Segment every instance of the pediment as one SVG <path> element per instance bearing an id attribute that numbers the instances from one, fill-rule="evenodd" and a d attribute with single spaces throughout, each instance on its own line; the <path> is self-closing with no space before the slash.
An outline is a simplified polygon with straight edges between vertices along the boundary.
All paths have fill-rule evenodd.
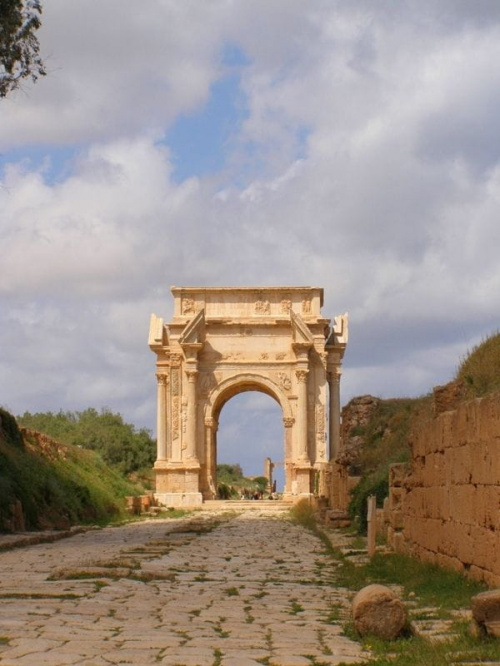
<path id="1" fill-rule="evenodd" d="M 290 310 L 290 317 L 292 328 L 293 343 L 306 346 L 312 346 L 314 341 L 313 337 L 309 328 L 300 315 Z"/>
<path id="2" fill-rule="evenodd" d="M 197 314 L 186 326 L 181 333 L 179 340 L 179 344 L 184 347 L 186 345 L 194 345 L 203 344 L 205 337 L 205 312 L 203 308 Z"/>

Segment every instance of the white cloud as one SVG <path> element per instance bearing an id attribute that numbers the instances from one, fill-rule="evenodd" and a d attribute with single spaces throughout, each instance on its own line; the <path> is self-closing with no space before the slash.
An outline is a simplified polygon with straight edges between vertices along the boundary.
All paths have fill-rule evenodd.
<path id="1" fill-rule="evenodd" d="M 325 287 L 325 315 L 351 311 L 351 338 L 344 375 L 344 393 L 419 394 L 450 378 L 467 342 L 497 327 L 500 270 L 496 255 L 499 244 L 500 155 L 496 151 L 500 99 L 494 62 L 498 62 L 500 19 L 497 4 L 450 2 L 401 2 L 391 10 L 364 0 L 348 3 L 316 0 L 308 5 L 287 0 L 254 3 L 220 0 L 210 3 L 151 2 L 147 10 L 125 0 L 106 0 L 98 4 L 55 0 L 45 7 L 42 37 L 50 76 L 2 103 L 1 149 L 39 143 L 78 146 L 66 172 L 52 183 L 42 165 L 10 159 L 0 185 L 1 298 L 0 329 L 5 402 L 18 411 L 107 405 L 152 427 L 154 423 L 153 357 L 145 345 L 150 311 L 170 318 L 169 284 L 315 284 Z M 179 184 L 173 181 L 171 155 L 160 139 L 179 114 L 203 109 L 213 82 L 225 71 L 221 56 L 227 43 L 236 44 L 250 61 L 239 69 L 248 110 L 243 125 L 234 127 L 225 171 Z"/>

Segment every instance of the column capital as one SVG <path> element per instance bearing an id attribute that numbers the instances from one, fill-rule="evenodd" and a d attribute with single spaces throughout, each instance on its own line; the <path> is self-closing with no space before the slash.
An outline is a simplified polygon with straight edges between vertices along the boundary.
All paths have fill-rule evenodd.
<path id="1" fill-rule="evenodd" d="M 296 376 L 299 383 L 305 383 L 307 380 L 307 376 L 309 371 L 305 369 L 299 369 L 295 371 Z"/>
<path id="2" fill-rule="evenodd" d="M 283 417 L 283 423 L 285 428 L 289 428 L 293 426 L 295 422 L 295 418 L 293 417 Z"/>
<path id="3" fill-rule="evenodd" d="M 187 369 L 186 372 L 187 377 L 189 382 L 191 383 L 195 383 L 199 373 L 198 370 L 194 369 Z"/>
<path id="4" fill-rule="evenodd" d="M 169 381 L 169 377 L 168 374 L 162 373 L 156 373 L 156 376 L 158 384 L 164 386 L 168 385 Z"/>
<path id="5" fill-rule="evenodd" d="M 339 383 L 341 378 L 342 373 L 340 369 L 341 368 L 335 368 L 332 370 L 327 371 L 326 376 L 327 374 L 327 379 L 330 384 L 336 382 L 334 383 Z"/>

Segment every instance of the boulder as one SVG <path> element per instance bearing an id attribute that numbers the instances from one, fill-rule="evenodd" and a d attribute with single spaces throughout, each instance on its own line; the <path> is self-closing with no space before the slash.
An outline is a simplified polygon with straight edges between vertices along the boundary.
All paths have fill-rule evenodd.
<path id="1" fill-rule="evenodd" d="M 377 584 L 372 584 L 359 591 L 353 601 L 352 610 L 355 629 L 362 635 L 373 635 L 385 639 L 394 639 L 402 633 L 407 623 L 407 615 L 405 607 L 400 598 L 391 590 L 385 586 Z"/>
<path id="2" fill-rule="evenodd" d="M 495 637 L 500 638 L 500 589 L 483 592 L 471 598 L 471 604 L 472 613 L 474 620 L 480 628 L 482 632 Z"/>

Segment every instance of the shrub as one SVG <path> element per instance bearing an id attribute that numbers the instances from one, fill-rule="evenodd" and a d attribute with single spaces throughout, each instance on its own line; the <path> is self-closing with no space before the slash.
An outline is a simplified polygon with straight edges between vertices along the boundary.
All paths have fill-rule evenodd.
<path id="1" fill-rule="evenodd" d="M 378 469 L 373 473 L 363 478 L 352 492 L 351 499 L 349 506 L 349 515 L 352 521 L 356 523 L 360 534 L 367 534 L 367 501 L 369 496 L 374 495 L 377 500 L 377 506 L 381 507 L 385 498 L 388 494 L 389 489 L 388 476 L 388 465 Z"/>
<path id="2" fill-rule="evenodd" d="M 290 510 L 290 516 L 292 521 L 310 529 L 314 529 L 316 526 L 316 512 L 310 501 L 304 498 L 298 501 Z"/>

